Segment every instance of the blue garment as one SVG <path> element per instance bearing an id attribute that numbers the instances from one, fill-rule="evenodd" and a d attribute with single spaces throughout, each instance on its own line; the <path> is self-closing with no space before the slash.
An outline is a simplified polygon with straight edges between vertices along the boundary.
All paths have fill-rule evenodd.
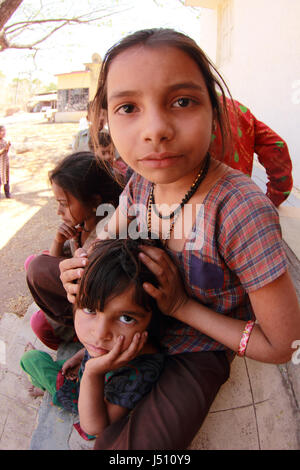
<path id="1" fill-rule="evenodd" d="M 164 354 L 160 353 L 155 354 L 146 354 L 138 356 L 126 365 L 113 371 L 109 372 L 105 375 L 104 392 L 104 396 L 109 402 L 132 410 L 138 402 L 150 391 L 153 385 L 158 379 L 164 364 Z M 53 399 L 53 403 L 66 409 L 74 414 L 78 414 L 78 402 L 80 383 L 86 362 L 91 358 L 86 350 L 78 376 L 78 380 L 75 382 L 64 378 L 64 382 L 58 389 Z"/>

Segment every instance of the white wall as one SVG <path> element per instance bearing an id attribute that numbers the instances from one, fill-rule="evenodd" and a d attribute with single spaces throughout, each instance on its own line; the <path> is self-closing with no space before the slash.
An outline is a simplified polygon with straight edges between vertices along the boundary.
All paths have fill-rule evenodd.
<path id="1" fill-rule="evenodd" d="M 70 112 L 64 111 L 66 112 L 57 112 L 55 115 L 55 122 L 79 122 L 79 121 L 81 118 L 86 116 L 86 111 L 68 111 Z"/>
<path id="2" fill-rule="evenodd" d="M 219 69 L 227 81 L 233 96 L 249 107 L 257 118 L 263 121 L 275 130 L 288 144 L 294 167 L 293 175 L 295 187 L 300 188 L 300 0 L 231 0 L 233 7 L 233 31 L 232 54 L 227 64 L 220 64 Z"/>
<path id="3" fill-rule="evenodd" d="M 201 12 L 201 25 L 198 44 L 203 50 L 212 62 L 216 64 L 217 37 L 217 11 L 212 9 L 203 9 Z"/>

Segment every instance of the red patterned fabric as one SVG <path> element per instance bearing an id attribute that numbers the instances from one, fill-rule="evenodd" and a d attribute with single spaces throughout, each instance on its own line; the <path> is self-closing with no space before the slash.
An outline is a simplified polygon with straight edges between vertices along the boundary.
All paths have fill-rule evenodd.
<path id="1" fill-rule="evenodd" d="M 218 127 L 212 137 L 212 142 L 210 150 L 211 155 L 216 159 L 221 160 L 228 165 L 241 171 L 248 176 L 252 174 L 254 154 L 257 154 L 259 162 L 263 165 L 266 171 L 268 179 L 267 188 L 267 195 L 275 206 L 279 206 L 289 195 L 293 185 L 292 172 L 292 164 L 287 145 L 285 141 L 269 127 L 261 121 L 258 121 L 247 107 L 235 100 L 227 99 L 226 103 L 228 109 L 232 135 L 233 139 L 233 152 L 227 151 L 222 159 L 222 141 L 220 131 Z"/>

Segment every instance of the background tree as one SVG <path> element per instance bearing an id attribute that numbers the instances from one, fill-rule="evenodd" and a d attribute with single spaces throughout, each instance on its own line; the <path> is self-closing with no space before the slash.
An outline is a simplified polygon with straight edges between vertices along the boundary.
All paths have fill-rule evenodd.
<path id="1" fill-rule="evenodd" d="M 70 8 L 70 3 L 60 0 L 53 1 L 45 0 L 32 0 L 23 3 L 23 0 L 0 0 L 0 52 L 10 49 L 25 49 L 34 51 L 38 51 L 40 44 L 44 42 L 57 31 L 67 26 L 81 25 L 85 25 L 103 20 L 126 9 L 121 8 L 118 1 L 112 2 L 108 0 L 97 1 L 87 0 L 84 2 L 72 2 L 72 8 Z"/>

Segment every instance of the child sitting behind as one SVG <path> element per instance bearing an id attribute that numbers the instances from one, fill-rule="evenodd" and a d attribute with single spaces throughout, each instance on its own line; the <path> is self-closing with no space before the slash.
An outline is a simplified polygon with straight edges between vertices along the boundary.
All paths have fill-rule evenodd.
<path id="1" fill-rule="evenodd" d="M 82 429 L 87 435 L 97 436 L 111 423 L 126 415 L 152 387 L 159 377 L 164 361 L 164 356 L 159 347 L 161 323 L 160 313 L 154 300 L 142 287 L 146 281 L 158 287 L 157 279 L 145 265 L 139 261 L 139 245 L 153 245 L 153 240 L 117 240 L 99 241 L 94 247 L 80 283 L 80 289 L 74 307 L 74 323 L 77 336 L 84 347 L 71 358 L 66 361 L 53 361 L 50 355 L 43 351 L 29 350 L 21 358 L 20 365 L 29 376 L 34 387 L 48 391 L 52 396 L 53 403 L 75 413 L 79 413 L 80 425 L 75 426 L 82 435 Z"/>
<path id="2" fill-rule="evenodd" d="M 96 162 L 94 154 L 90 152 L 78 152 L 65 157 L 49 174 L 49 178 L 55 198 L 58 203 L 58 208 L 57 213 L 61 216 L 62 222 L 58 229 L 50 249 L 51 256 L 63 256 L 64 252 L 63 248 L 66 241 L 70 240 L 71 255 L 73 255 L 76 249 L 80 247 L 87 249 L 96 238 L 96 226 L 99 219 L 96 214 L 97 208 L 100 203 L 110 203 L 115 207 L 118 205 L 121 188 L 112 178 L 100 162 Z"/>
<path id="3" fill-rule="evenodd" d="M 41 290 L 48 289 L 52 286 L 49 276 L 49 270 L 52 266 L 47 255 L 58 258 L 65 257 L 72 257 L 76 249 L 81 247 L 87 250 L 96 239 L 96 227 L 101 218 L 97 216 L 97 208 L 99 204 L 104 203 L 117 207 L 121 188 L 102 165 L 96 161 L 94 154 L 90 152 L 79 152 L 65 156 L 49 174 L 49 178 L 55 198 L 58 204 L 57 214 L 61 217 L 62 221 L 57 230 L 49 251 L 45 251 L 39 256 L 32 254 L 25 260 L 25 268 L 31 280 L 29 288 L 36 302 L 40 308 L 31 316 L 31 327 L 40 340 L 51 349 L 56 349 L 61 341 L 71 341 L 74 335 L 72 311 L 68 312 L 68 319 L 61 319 L 59 315 L 66 310 L 58 301 L 60 311 L 52 310 L 36 299 L 40 292 L 38 288 L 42 284 Z M 54 305 L 53 300 L 57 296 L 57 292 L 52 292 L 51 307 Z"/>

